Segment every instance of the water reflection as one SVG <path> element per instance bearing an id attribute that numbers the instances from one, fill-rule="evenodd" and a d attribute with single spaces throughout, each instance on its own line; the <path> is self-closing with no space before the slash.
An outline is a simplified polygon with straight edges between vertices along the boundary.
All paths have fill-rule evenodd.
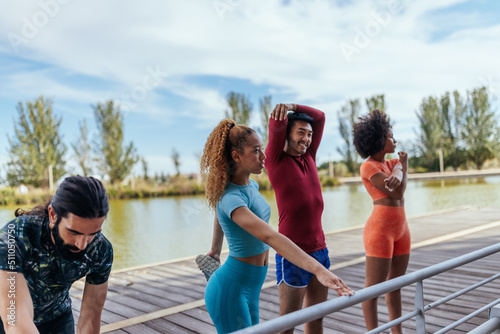
<path id="1" fill-rule="evenodd" d="M 208 250 L 210 243 L 206 241 L 211 238 L 213 222 L 213 216 L 206 207 L 203 196 L 162 198 L 139 200 L 116 200 L 110 202 L 110 213 L 103 227 L 103 232 L 112 242 L 115 249 L 115 268 L 139 265 L 184 257 Z"/>
<path id="2" fill-rule="evenodd" d="M 210 247 L 213 224 L 213 213 L 208 209 L 203 196 L 190 196 L 134 200 L 115 200 L 110 202 L 110 212 L 103 226 L 103 232 L 113 244 L 115 252 L 114 269 L 117 269 L 192 256 L 208 251 Z M 410 217 L 433 211 L 466 205 L 475 206 L 489 206 L 500 207 L 500 176 L 492 177 L 429 181 L 409 181 L 405 197 L 407 217 Z M 323 193 L 325 205 L 323 217 L 324 231 L 333 231 L 354 226 L 363 225 L 370 214 L 372 207 L 371 200 L 362 185 L 352 185 L 325 189 Z M 262 194 L 271 207 L 271 225 L 277 230 L 278 214 L 273 191 L 264 191 Z M 0 207 L 0 222 L 7 222 L 14 218 L 15 207 Z"/>

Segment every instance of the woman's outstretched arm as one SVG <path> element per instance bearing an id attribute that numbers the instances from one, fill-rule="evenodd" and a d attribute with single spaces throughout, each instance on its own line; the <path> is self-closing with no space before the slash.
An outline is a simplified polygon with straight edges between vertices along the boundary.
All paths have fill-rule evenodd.
<path id="1" fill-rule="evenodd" d="M 334 289 L 339 296 L 346 295 L 352 295 L 354 292 L 338 277 L 298 247 L 298 246 L 285 236 L 277 232 L 268 224 L 262 220 L 246 207 L 239 207 L 232 212 L 231 219 L 248 232 L 263 242 L 269 245 L 285 258 L 300 267 L 316 275 L 320 283 L 327 287 Z"/>

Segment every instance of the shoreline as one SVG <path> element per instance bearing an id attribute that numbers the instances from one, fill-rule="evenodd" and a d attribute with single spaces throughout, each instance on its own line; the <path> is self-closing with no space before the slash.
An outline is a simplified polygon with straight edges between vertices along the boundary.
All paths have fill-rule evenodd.
<path id="1" fill-rule="evenodd" d="M 138 186 L 135 190 L 127 186 L 115 188 L 107 186 L 109 196 L 111 200 L 132 199 L 160 198 L 180 196 L 190 196 L 201 195 L 204 193 L 203 189 L 200 185 L 187 183 L 182 185 L 173 184 L 168 187 L 160 188 Z M 0 207 L 19 206 L 31 206 L 46 202 L 51 195 L 46 189 L 35 189 L 27 193 L 20 194 L 15 187 L 4 187 L 0 189 Z M 408 175 L 408 180 L 438 180 L 493 176 L 500 175 L 500 167 L 493 169 L 455 171 L 445 172 L 413 173 Z M 354 185 L 362 183 L 360 176 L 354 177 L 341 177 L 332 179 L 328 178 L 322 181 L 322 188 L 327 188 L 345 185 Z M 257 180 L 261 190 L 269 190 L 270 185 L 268 179 Z"/>
<path id="2" fill-rule="evenodd" d="M 455 179 L 473 177 L 480 177 L 500 175 L 500 169 L 496 168 L 497 169 L 473 170 L 456 171 L 446 172 L 442 172 L 416 173 L 408 174 L 408 180 L 424 180 Z M 338 179 L 341 185 L 352 184 L 360 184 L 362 183 L 360 175 L 355 177 L 342 177 Z"/>

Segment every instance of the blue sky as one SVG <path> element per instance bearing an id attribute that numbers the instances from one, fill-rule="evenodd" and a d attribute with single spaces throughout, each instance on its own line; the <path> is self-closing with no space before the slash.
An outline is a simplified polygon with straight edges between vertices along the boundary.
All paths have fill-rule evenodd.
<path id="1" fill-rule="evenodd" d="M 249 95 L 257 112 L 259 97 L 272 94 L 272 103 L 291 102 L 310 105 L 324 111 L 327 116 L 325 135 L 318 154 L 318 163 L 339 158 L 337 151 L 340 142 L 336 112 L 349 100 L 385 93 L 389 116 L 395 121 L 394 137 L 404 141 L 414 140 L 417 121 L 415 114 L 423 97 L 455 90 L 464 93 L 485 84 L 495 96 L 500 92 L 500 67 L 497 62 L 500 51 L 500 2 L 492 0 L 461 1 L 457 0 L 367 0 L 351 1 L 297 0 L 143 1 L 48 0 L 30 1 L 6 0 L 0 13 L 0 166 L 3 175 L 8 157 L 8 136 L 12 138 L 17 104 L 43 95 L 54 100 L 54 112 L 63 118 L 61 132 L 68 147 L 77 140 L 79 123 L 85 118 L 92 135 L 97 135 L 91 105 L 111 99 L 120 102 L 125 118 L 125 142 L 133 141 L 139 154 L 147 160 L 151 174 L 156 172 L 175 173 L 170 156 L 173 148 L 180 152 L 181 173 L 198 172 L 197 156 L 201 153 L 208 134 L 223 117 L 226 109 L 225 97 L 230 90 Z M 68 148 L 68 166 L 73 166 L 72 150 Z M 251 125 L 260 126 L 257 113 Z M 135 173 L 143 173 L 138 165 Z"/>

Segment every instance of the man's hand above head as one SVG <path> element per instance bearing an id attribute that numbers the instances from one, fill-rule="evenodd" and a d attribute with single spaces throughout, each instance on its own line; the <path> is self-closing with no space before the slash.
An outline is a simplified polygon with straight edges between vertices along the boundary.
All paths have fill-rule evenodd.
<path id="1" fill-rule="evenodd" d="M 277 121 L 281 121 L 286 119 L 288 111 L 292 111 L 296 110 L 296 105 L 294 104 L 287 104 L 281 103 L 276 105 L 270 116 L 270 118 L 271 118 Z"/>

